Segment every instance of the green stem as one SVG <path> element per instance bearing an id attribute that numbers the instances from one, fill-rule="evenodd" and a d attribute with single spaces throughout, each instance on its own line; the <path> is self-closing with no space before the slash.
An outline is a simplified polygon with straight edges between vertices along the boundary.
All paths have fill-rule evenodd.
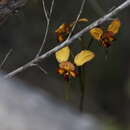
<path id="1" fill-rule="evenodd" d="M 95 39 L 91 38 L 89 43 L 87 49 L 90 49 L 91 46 L 94 40 Z"/>
<path id="2" fill-rule="evenodd" d="M 84 38 L 81 38 L 81 42 L 80 43 L 81 49 L 85 49 L 86 48 L 86 44 Z"/>
<path id="3" fill-rule="evenodd" d="M 79 74 L 80 88 L 81 95 L 80 98 L 80 104 L 79 109 L 80 107 L 80 112 L 83 112 L 84 104 L 85 95 L 85 91 L 84 78 L 83 71 L 84 73 L 84 67 L 79 67 L 78 72 L 79 70 Z"/>
<path id="4" fill-rule="evenodd" d="M 67 101 L 70 99 L 70 91 L 69 93 L 70 89 L 70 79 L 66 82 L 65 89 L 64 99 Z"/>
<path id="5" fill-rule="evenodd" d="M 107 60 L 108 59 L 109 51 L 107 47 L 105 50 L 105 60 Z"/>
<path id="6" fill-rule="evenodd" d="M 85 71 L 85 66 L 81 66 L 83 67 L 79 67 L 78 72 L 79 70 L 79 74 L 80 88 L 81 95 L 80 98 L 80 107 L 79 105 L 80 109 L 80 112 L 83 112 L 84 105 L 85 95 L 85 74 L 86 76 Z M 91 38 L 87 48 L 88 50 L 90 48 L 93 42 L 93 38 Z M 80 44 L 82 49 L 84 49 L 84 40 L 82 40 Z"/>

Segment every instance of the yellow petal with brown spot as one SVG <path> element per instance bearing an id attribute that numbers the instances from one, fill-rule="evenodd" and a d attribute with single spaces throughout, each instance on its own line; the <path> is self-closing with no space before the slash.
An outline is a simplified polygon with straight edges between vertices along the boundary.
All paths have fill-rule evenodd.
<path id="1" fill-rule="evenodd" d="M 55 31 L 55 33 L 59 33 L 57 34 L 64 33 L 69 33 L 70 29 L 70 24 L 61 24 Z"/>
<path id="2" fill-rule="evenodd" d="M 118 33 L 121 25 L 121 23 L 119 19 L 115 19 L 117 20 L 113 20 L 112 22 L 108 27 L 107 31 L 109 31 L 113 33 L 114 34 Z"/>
<path id="3" fill-rule="evenodd" d="M 94 28 L 90 30 L 90 34 L 93 35 L 91 36 L 97 40 L 101 40 L 100 39 L 103 33 L 103 30 L 100 28 L 96 28 L 98 27 Z"/>
<path id="4" fill-rule="evenodd" d="M 55 31 L 56 33 L 60 33 L 64 32 L 65 28 L 65 24 L 61 24 Z"/>
<path id="5" fill-rule="evenodd" d="M 65 39 L 64 35 L 60 34 L 62 35 L 58 35 L 57 38 L 57 42 L 61 42 L 65 41 Z"/>
<path id="6" fill-rule="evenodd" d="M 67 47 L 65 47 L 61 49 L 55 53 L 56 59 L 59 63 L 64 62 L 68 60 L 70 55 L 70 49 L 67 45 Z"/>
<path id="7" fill-rule="evenodd" d="M 65 73 L 65 70 L 60 68 L 59 69 L 58 67 L 57 72 L 61 75 Z"/>
<path id="8" fill-rule="evenodd" d="M 82 50 L 81 52 L 76 55 L 74 59 L 74 63 L 78 66 L 81 66 L 87 62 L 91 60 L 95 57 L 95 55 L 92 51 L 86 50 Z"/>
<path id="9" fill-rule="evenodd" d="M 66 71 L 71 72 L 69 71 L 74 71 L 75 69 L 75 68 L 74 64 L 68 61 L 64 62 L 63 62 L 59 64 L 59 68 L 64 69 Z"/>
<path id="10" fill-rule="evenodd" d="M 74 71 L 70 71 L 70 73 L 71 77 L 75 78 L 77 75 L 78 74 Z"/>

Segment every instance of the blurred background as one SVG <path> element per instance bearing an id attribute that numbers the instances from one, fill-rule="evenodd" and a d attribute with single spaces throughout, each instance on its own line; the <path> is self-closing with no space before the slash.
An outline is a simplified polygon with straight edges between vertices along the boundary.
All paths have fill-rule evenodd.
<path id="1" fill-rule="evenodd" d="M 130 120 L 130 65 L 130 36 L 129 38 L 130 30 L 130 16 L 129 18 L 130 7 L 121 12 L 117 16 L 121 21 L 122 25 L 120 31 L 116 36 L 116 40 L 117 39 L 109 49 L 109 52 L 107 60 L 105 58 L 105 50 L 99 46 L 95 40 L 90 49 L 96 53 L 96 58 L 89 63 L 85 65 L 86 70 L 85 81 L 86 86 L 84 108 L 84 113 L 90 113 L 99 119 L 105 121 L 108 130 L 125 129 L 130 128 L 129 124 Z M 25 6 L 16 12 L 13 12 L 4 23 L 0 25 L 0 61 L 2 62 L 5 56 L 11 48 L 13 50 L 2 69 L 6 73 L 10 72 L 33 59 L 40 47 L 42 43 L 44 36 L 46 25 L 46 21 L 43 9 L 41 0 L 29 0 Z M 69 101 L 64 101 L 64 87 L 67 85 L 62 76 L 59 76 L 56 72 L 58 65 L 54 55 L 46 59 L 39 64 L 49 73 L 45 74 L 39 69 L 35 67 L 30 68 L 16 75 L 15 77 L 35 87 L 41 88 L 52 95 L 58 100 L 65 102 L 74 108 L 79 110 L 80 93 L 79 84 L 79 79 L 74 79 L 71 83 L 71 97 Z M 55 0 L 54 7 L 51 20 L 51 23 L 46 43 L 44 48 L 43 53 L 49 50 L 57 45 L 55 33 L 56 28 L 61 24 L 66 22 L 70 22 L 75 20 L 79 11 L 82 0 Z M 81 29 L 82 28 L 88 25 L 93 21 L 97 19 L 107 13 L 112 9 L 124 2 L 126 0 L 88 0 L 86 4 L 83 12 L 81 16 L 89 19 L 89 22 L 81 25 Z M 90 35 L 86 33 L 83 36 L 87 46 L 90 39 Z M 79 49 L 78 40 L 71 45 L 76 52 Z M 50 8 L 51 0 L 46 0 L 47 8 Z M 110 23 L 108 21 L 105 25 Z"/>

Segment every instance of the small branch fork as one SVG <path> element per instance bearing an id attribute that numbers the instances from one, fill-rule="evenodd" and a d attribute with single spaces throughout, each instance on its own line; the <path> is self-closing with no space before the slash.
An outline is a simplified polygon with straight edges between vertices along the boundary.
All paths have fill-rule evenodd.
<path id="1" fill-rule="evenodd" d="M 113 16 L 114 16 L 120 12 L 127 7 L 130 6 L 130 0 L 126 0 L 126 1 L 116 8 L 107 14 L 97 20 L 88 26 L 83 29 L 79 32 L 77 33 L 69 39 L 68 39 L 59 45 L 55 47 L 47 52 L 40 56 L 35 58 L 31 61 L 26 64 L 11 72 L 6 75 L 5 74 L 5 78 L 10 78 L 21 72 L 22 72 L 28 68 L 33 66 L 33 64 L 36 64 L 40 62 L 46 58 L 53 54 L 60 49 L 68 45 L 73 43 L 73 41 L 77 39 L 85 33 L 94 27 L 99 25 L 103 23 Z"/>
<path id="2" fill-rule="evenodd" d="M 87 0 L 83 0 L 81 6 L 81 7 L 78 14 L 76 19 L 70 32 L 68 38 L 67 36 L 67 40 L 69 40 L 76 26 L 81 15 L 83 11 L 86 1 Z"/>
<path id="3" fill-rule="evenodd" d="M 36 58 L 37 56 L 38 58 L 41 53 L 43 49 L 47 39 L 47 37 L 49 30 L 50 22 L 53 9 L 54 5 L 54 0 L 52 0 L 51 6 L 49 11 L 48 11 L 46 7 L 45 2 L 46 1 L 42 0 L 43 9 L 44 11 L 47 23 L 46 27 L 45 32 L 44 38 L 41 46 L 37 54 L 36 53 Z M 49 14 L 47 13 L 49 12 Z"/>

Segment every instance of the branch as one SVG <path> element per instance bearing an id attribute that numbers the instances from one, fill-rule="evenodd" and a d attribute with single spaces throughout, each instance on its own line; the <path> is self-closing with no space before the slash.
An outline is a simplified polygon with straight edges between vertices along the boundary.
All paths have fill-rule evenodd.
<path id="1" fill-rule="evenodd" d="M 40 57 L 39 56 L 43 49 L 46 42 L 47 37 L 49 29 L 51 17 L 53 9 L 54 4 L 54 0 L 52 0 L 51 6 L 49 11 L 49 15 L 48 16 L 47 10 L 45 5 L 45 1 L 43 0 L 42 0 L 43 6 L 44 11 L 47 23 L 47 26 L 46 26 L 44 38 L 41 46 L 36 56 L 36 57 Z"/>
<path id="2" fill-rule="evenodd" d="M 8 58 L 11 54 L 13 50 L 11 48 L 4 58 L 1 64 L 0 65 L 0 69 L 2 69 L 3 65 L 4 65 Z"/>
<path id="3" fill-rule="evenodd" d="M 125 2 L 113 10 L 111 12 L 100 18 L 88 26 L 84 28 L 84 29 L 77 33 L 68 40 L 65 41 L 59 45 L 50 50 L 42 55 L 34 59 L 26 64 L 11 72 L 6 75 L 5 78 L 10 78 L 23 71 L 27 69 L 28 68 L 33 66 L 33 64 L 37 64 L 37 63 L 42 61 L 44 59 L 48 57 L 60 49 L 68 45 L 73 43 L 73 41 L 77 39 L 85 33 L 96 26 L 97 26 L 103 23 L 113 16 L 114 16 L 127 7 L 130 6 L 130 0 L 126 0 Z"/>
<path id="4" fill-rule="evenodd" d="M 85 3 L 86 3 L 86 0 L 83 0 L 81 6 L 80 10 L 75 21 L 71 30 L 68 37 L 67 36 L 67 40 L 69 40 L 76 26 L 81 15 L 83 11 Z"/>
<path id="5" fill-rule="evenodd" d="M 48 73 L 45 69 L 40 66 L 41 65 L 36 64 L 36 67 L 40 69 L 44 74 L 48 74 Z"/>
<path id="6" fill-rule="evenodd" d="M 43 8 L 45 15 L 47 22 L 49 19 L 48 13 L 45 3 L 45 1 L 43 0 L 42 1 Z"/>

